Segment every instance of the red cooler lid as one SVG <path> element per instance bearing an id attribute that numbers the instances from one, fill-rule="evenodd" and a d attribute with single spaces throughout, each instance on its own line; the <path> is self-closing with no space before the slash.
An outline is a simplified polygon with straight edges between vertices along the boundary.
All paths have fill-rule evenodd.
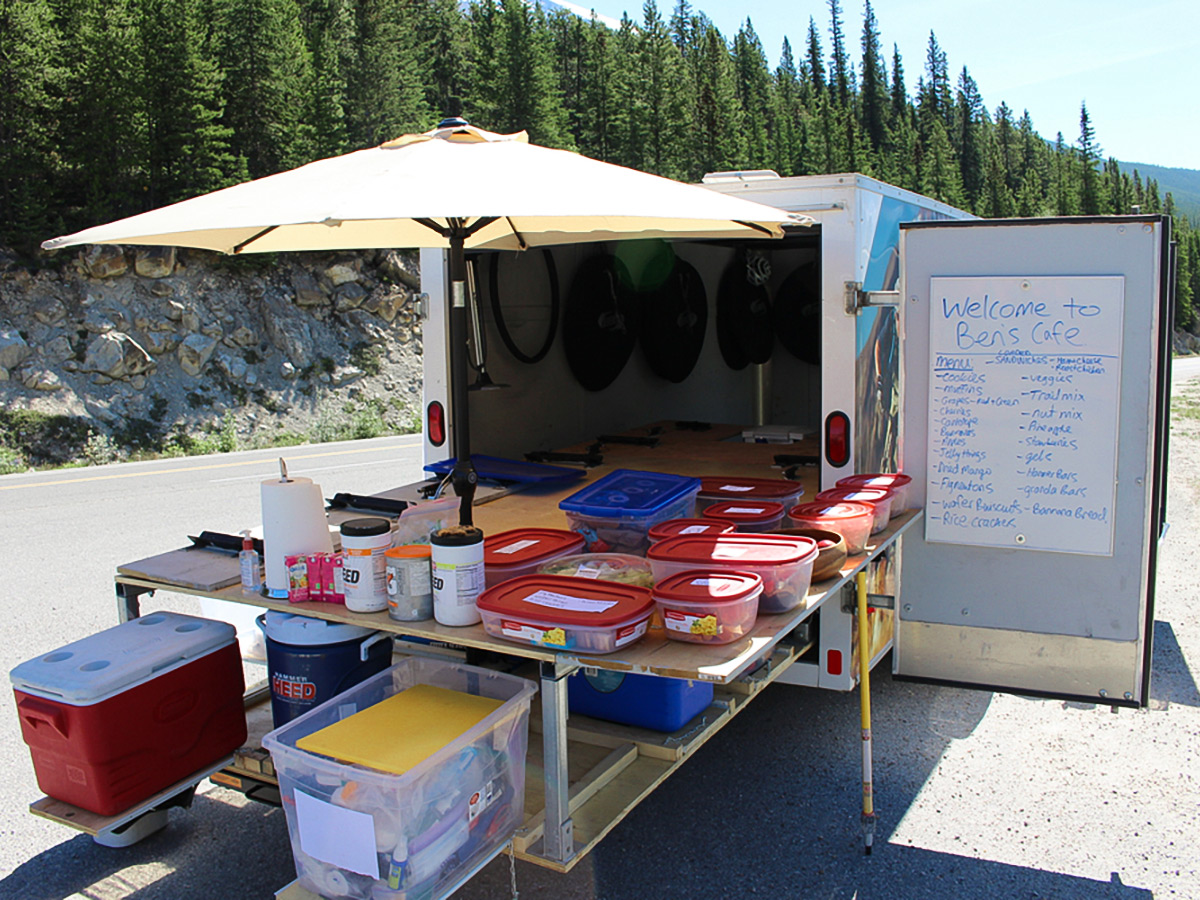
<path id="1" fill-rule="evenodd" d="M 699 534 L 721 534 L 732 533 L 737 529 L 734 522 L 730 520 L 720 520 L 714 517 L 708 517 L 706 513 L 704 518 L 688 518 L 670 519 L 652 526 L 649 530 L 648 535 L 651 540 L 656 541 L 682 534 L 686 535 Z"/>
<path id="2" fill-rule="evenodd" d="M 535 565 L 548 558 L 582 550 L 585 538 L 579 533 L 563 529 L 519 528 L 488 536 L 484 540 L 484 566 L 500 568 Z"/>
<path id="3" fill-rule="evenodd" d="M 836 482 L 838 488 L 881 488 L 902 487 L 912 482 L 911 476 L 901 473 L 868 473 L 843 477 Z"/>
<path id="4" fill-rule="evenodd" d="M 795 564 L 817 554 L 816 540 L 801 536 L 735 533 L 724 535 L 693 535 L 668 538 L 651 545 L 647 553 L 648 558 L 659 561 L 693 563 L 700 567 L 716 562 L 723 564 L 742 562 L 748 565 L 779 564 Z"/>
<path id="5" fill-rule="evenodd" d="M 762 577 L 752 572 L 692 570 L 671 576 L 656 585 L 653 592 L 655 599 L 666 602 L 675 601 L 715 603 L 720 604 L 744 601 L 760 593 L 763 586 Z"/>
<path id="6" fill-rule="evenodd" d="M 707 498 L 759 500 L 780 500 L 797 497 L 803 494 L 803 485 L 798 482 L 780 479 L 723 477 L 723 476 L 701 478 L 700 496 Z"/>
<path id="7" fill-rule="evenodd" d="M 620 583 L 567 576 L 533 574 L 519 577 L 501 583 L 483 592 L 478 598 L 477 605 L 480 610 L 501 615 L 509 615 L 562 625 L 601 628 L 611 627 L 650 614 L 654 603 L 649 589 Z"/>
<path id="8" fill-rule="evenodd" d="M 841 519 L 850 520 L 865 517 L 874 517 L 874 510 L 866 504 L 854 502 L 829 502 L 821 501 L 802 504 L 793 508 L 789 512 L 789 517 L 796 520 L 829 519 Z"/>
<path id="9" fill-rule="evenodd" d="M 886 489 L 854 488 L 834 488 L 819 492 L 816 496 L 816 501 L 837 503 L 844 502 L 855 502 L 870 505 L 887 500 L 890 495 L 890 491 Z"/>
<path id="10" fill-rule="evenodd" d="M 784 507 L 782 503 L 771 501 L 743 500 L 733 500 L 717 503 L 705 509 L 702 515 L 707 518 L 711 517 L 725 520 L 740 524 L 747 523 L 754 523 L 781 518 L 784 512 Z"/>

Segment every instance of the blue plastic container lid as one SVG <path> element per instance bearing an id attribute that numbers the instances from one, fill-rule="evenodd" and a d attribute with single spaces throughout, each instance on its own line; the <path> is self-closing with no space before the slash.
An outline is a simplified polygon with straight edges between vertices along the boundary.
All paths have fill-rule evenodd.
<path id="1" fill-rule="evenodd" d="M 586 516 L 605 517 L 644 517 L 651 516 L 690 494 L 698 493 L 701 483 L 699 478 L 662 473 L 622 469 L 617 469 L 561 501 L 558 505 L 560 509 Z"/>
<path id="2" fill-rule="evenodd" d="M 308 647 L 338 644 L 367 637 L 375 633 L 374 629 L 343 623 L 339 623 L 312 617 L 272 610 L 268 610 L 265 615 L 259 617 L 258 623 L 270 640 L 287 645 Z"/>

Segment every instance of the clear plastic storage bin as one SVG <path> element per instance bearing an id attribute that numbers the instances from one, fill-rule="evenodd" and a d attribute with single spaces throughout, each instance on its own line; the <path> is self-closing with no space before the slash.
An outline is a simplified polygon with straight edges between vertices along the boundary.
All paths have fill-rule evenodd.
<path id="1" fill-rule="evenodd" d="M 264 736 L 262 745 L 272 754 L 300 884 L 317 895 L 355 900 L 411 900 L 445 896 L 509 840 L 524 818 L 524 786 L 530 700 L 537 687 L 525 679 L 476 667 L 410 657 Z M 301 750 L 296 742 L 419 684 L 503 702 L 474 725 L 399 775 Z M 405 729 L 396 731 L 397 742 L 405 740 Z"/>
<path id="2" fill-rule="evenodd" d="M 701 479 L 663 473 L 617 469 L 560 502 L 559 507 L 565 512 L 570 528 L 584 536 L 589 552 L 618 552 L 644 556 L 650 544 L 648 532 L 651 527 L 666 520 L 693 516 Z"/>

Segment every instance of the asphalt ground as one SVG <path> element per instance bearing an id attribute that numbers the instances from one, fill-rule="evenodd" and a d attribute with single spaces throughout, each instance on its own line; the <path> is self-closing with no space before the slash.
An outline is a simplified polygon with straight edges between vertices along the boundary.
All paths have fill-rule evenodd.
<path id="1" fill-rule="evenodd" d="M 510 897 L 513 874 L 521 897 L 558 900 L 762 897 L 915 900 L 922 898 L 1200 898 L 1200 699 L 1192 669 L 1200 654 L 1200 610 L 1194 602 L 1200 554 L 1200 420 L 1180 414 L 1172 431 L 1167 534 L 1160 547 L 1150 709 L 1136 711 L 894 681 L 886 659 L 872 676 L 877 822 L 873 855 L 864 855 L 860 819 L 860 744 L 858 696 L 773 684 L 638 807 L 572 873 L 561 875 L 501 856 L 457 893 L 461 900 Z M 283 814 L 215 785 L 205 786 L 189 810 L 172 810 L 167 829 L 123 851 L 97 846 L 90 838 L 28 815 L 24 807 L 39 795 L 11 713 L 0 717 L 0 761 L 8 777 L 0 788 L 0 897 L 33 900 L 267 898 L 294 877 Z M 9 665 L 112 621 L 111 574 L 116 564 L 146 553 L 145 532 L 131 554 L 122 546 L 88 560 L 75 530 L 65 580 L 50 599 L 36 590 L 6 591 L 10 618 L 2 661 Z M 111 498 L 92 500 L 66 518 L 29 500 L 0 524 L 0 551 L 21 552 L 30 536 L 47 541 L 67 527 L 98 529 L 89 510 L 145 518 L 146 506 L 125 498 L 119 511 Z M 155 488 L 161 512 L 137 526 L 162 535 L 180 531 L 168 510 L 192 494 Z M 1200 407 L 1197 367 L 1191 360 L 1180 371 L 1177 393 Z M 0 500 L 10 510 L 18 491 L 0 478 Z M 386 484 L 397 483 L 402 463 L 394 462 Z M 161 598 L 163 605 L 185 609 L 190 601 Z M 365 490 L 340 481 L 326 490 Z"/>

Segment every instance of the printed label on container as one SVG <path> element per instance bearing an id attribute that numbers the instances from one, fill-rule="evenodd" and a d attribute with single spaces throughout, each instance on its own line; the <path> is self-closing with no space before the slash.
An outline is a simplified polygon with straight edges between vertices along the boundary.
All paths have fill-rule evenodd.
<path id="1" fill-rule="evenodd" d="M 590 613 L 601 613 L 617 605 L 617 601 L 599 600 L 575 597 L 545 590 L 539 590 L 523 598 L 525 602 L 556 609 Z"/>
<path id="2" fill-rule="evenodd" d="M 536 644 L 567 648 L 568 646 L 565 630 L 559 627 L 544 628 L 510 620 L 501 620 L 501 631 L 504 636 Z"/>
<path id="3" fill-rule="evenodd" d="M 618 630 L 615 637 L 614 646 L 618 648 L 639 638 L 645 634 L 647 629 L 647 619 L 633 625 L 627 626 Z"/>
<path id="4" fill-rule="evenodd" d="M 749 551 L 748 547 L 732 545 L 718 545 L 713 549 L 712 558 L 717 559 L 739 559 L 744 556 Z"/>
<path id="5" fill-rule="evenodd" d="M 496 791 L 494 782 L 489 780 L 486 784 L 472 794 L 468 802 L 468 821 L 472 822 L 499 798 L 500 792 Z"/>
<path id="6" fill-rule="evenodd" d="M 514 542 L 491 552 L 495 554 L 500 555 L 508 555 L 517 553 L 527 548 L 535 546 L 541 542 L 540 539 L 528 539 Z"/>
<path id="7" fill-rule="evenodd" d="M 715 616 L 711 614 L 700 616 L 677 610 L 665 610 L 663 614 L 664 624 L 667 630 L 683 633 L 702 635 L 718 635 L 721 631 Z"/>
<path id="8" fill-rule="evenodd" d="M 730 514 L 745 514 L 749 515 L 758 514 L 763 514 L 765 510 L 760 507 L 731 507 L 724 511 Z"/>
<path id="9" fill-rule="evenodd" d="M 737 485 L 723 485 L 718 489 L 723 492 L 749 492 L 754 490 L 753 486 Z"/>
<path id="10" fill-rule="evenodd" d="M 601 568 L 590 563 L 586 563 L 579 566 L 575 573 L 575 577 L 598 579 L 601 573 Z"/>
<path id="11" fill-rule="evenodd" d="M 678 533 L 682 535 L 705 533 L 711 530 L 712 526 L 708 525 L 692 525 L 681 529 Z"/>
<path id="12" fill-rule="evenodd" d="M 691 586 L 706 587 L 710 586 L 711 582 L 711 578 L 698 578 L 690 581 Z"/>

